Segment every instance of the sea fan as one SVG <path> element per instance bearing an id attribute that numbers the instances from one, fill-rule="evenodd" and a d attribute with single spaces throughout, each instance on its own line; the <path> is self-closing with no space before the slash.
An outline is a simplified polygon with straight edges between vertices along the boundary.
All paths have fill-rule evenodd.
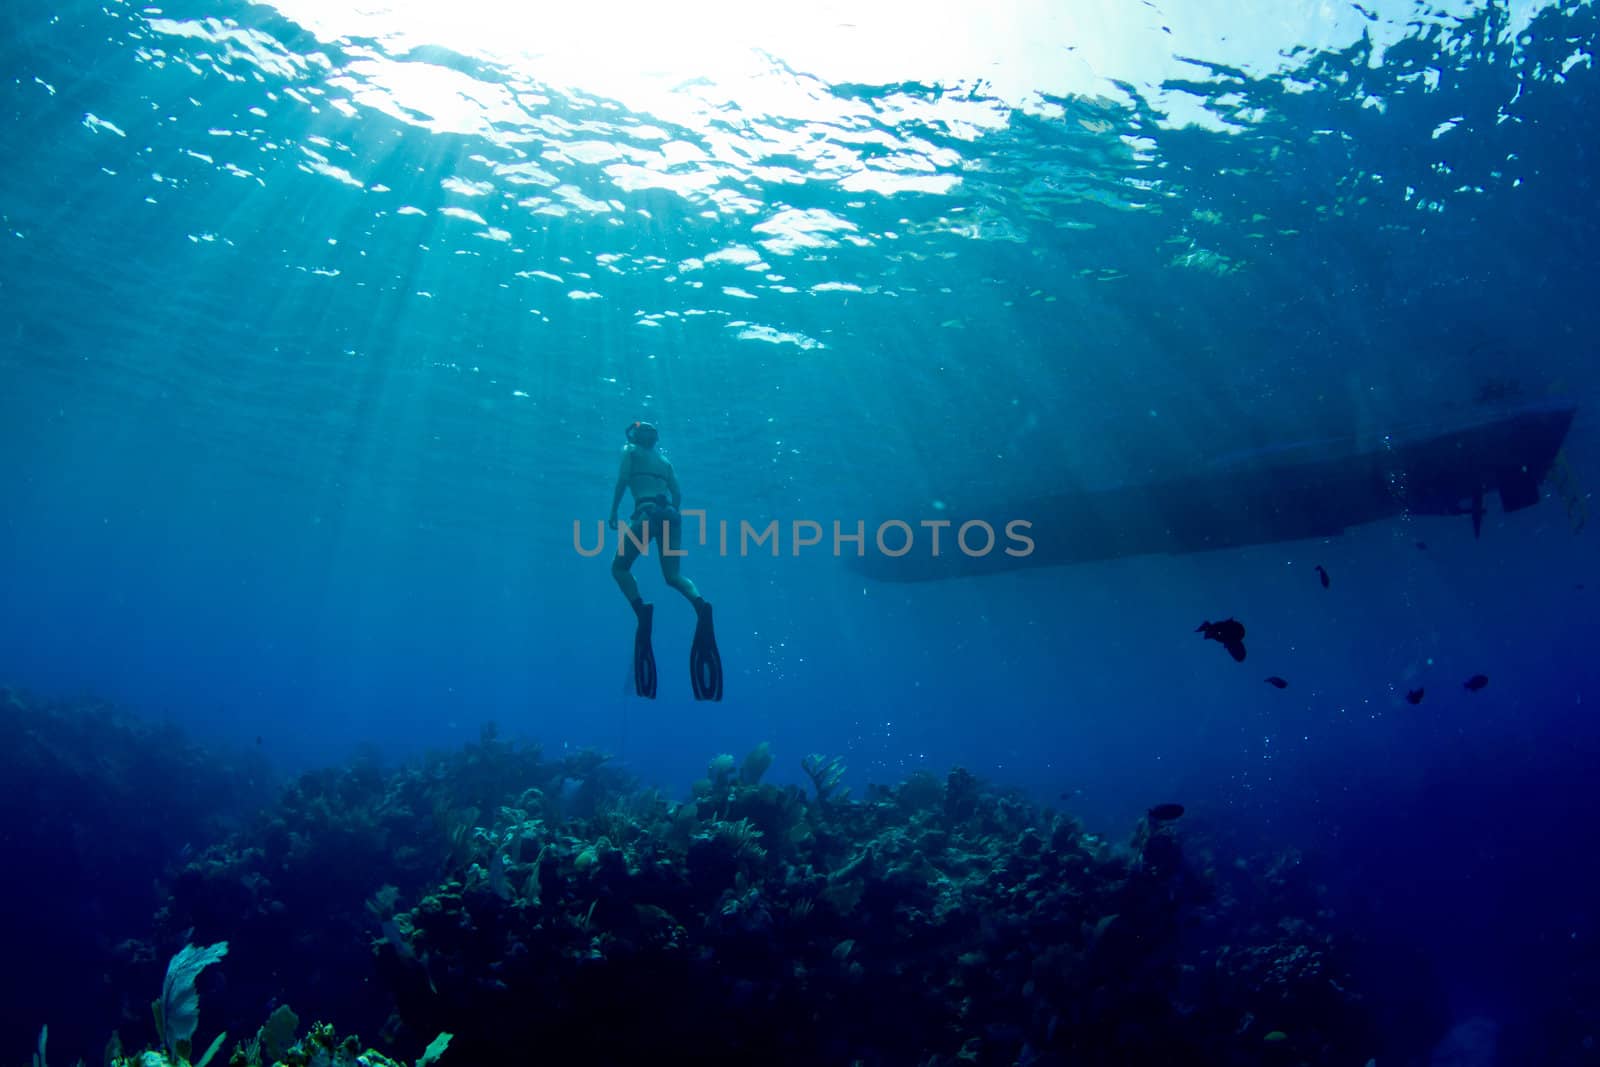
<path id="1" fill-rule="evenodd" d="M 228 952 L 228 943 L 224 941 L 203 948 L 187 945 L 171 959 L 165 978 L 161 998 L 153 1004 L 158 1032 L 171 1057 L 188 1059 L 191 1042 L 198 1023 L 198 994 L 195 984 L 200 972 L 207 966 L 221 959 Z"/>

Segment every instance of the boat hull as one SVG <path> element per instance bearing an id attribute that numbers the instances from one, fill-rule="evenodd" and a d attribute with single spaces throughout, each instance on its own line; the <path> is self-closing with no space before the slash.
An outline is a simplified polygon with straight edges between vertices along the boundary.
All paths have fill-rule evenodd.
<path id="1" fill-rule="evenodd" d="M 1480 529 L 1486 495 L 1498 494 L 1503 511 L 1514 512 L 1535 504 L 1576 412 L 1573 406 L 1528 408 L 1467 428 L 1399 441 L 1387 440 L 1339 455 L 1261 460 L 1135 486 L 1023 498 L 965 511 L 928 516 L 945 523 L 937 556 L 931 550 L 929 530 L 920 528 L 909 552 L 891 556 L 868 538 L 864 555 L 847 559 L 859 572 L 879 580 L 909 582 L 949 579 L 1150 554 L 1178 554 L 1335 536 L 1352 527 L 1405 515 L 1465 515 Z M 904 535 L 890 531 L 884 539 L 892 553 L 904 544 Z M 954 534 L 967 523 L 982 523 L 969 528 L 964 552 Z M 983 526 L 995 532 L 989 551 L 980 551 L 989 540 Z"/>

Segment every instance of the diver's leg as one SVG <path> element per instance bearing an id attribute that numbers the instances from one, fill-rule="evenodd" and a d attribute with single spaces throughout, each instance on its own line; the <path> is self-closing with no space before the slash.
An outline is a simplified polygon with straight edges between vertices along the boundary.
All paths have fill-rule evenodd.
<path id="1" fill-rule="evenodd" d="M 694 695 L 697 700 L 721 701 L 723 692 L 723 676 L 721 660 L 714 633 L 711 604 L 698 594 L 692 582 L 677 574 L 672 584 L 691 600 L 696 612 L 696 626 L 691 644 L 690 671 Z"/>
<path id="2" fill-rule="evenodd" d="M 626 532 L 626 524 L 620 524 L 619 529 L 620 543 L 611 565 L 611 572 L 615 581 L 629 602 L 637 608 L 640 602 L 640 596 L 637 582 L 631 573 L 631 566 L 641 553 L 633 540 Z"/>
<path id="3" fill-rule="evenodd" d="M 641 553 L 640 546 L 627 534 L 624 526 L 620 545 L 611 566 L 613 576 L 635 612 L 637 622 L 634 649 L 634 671 L 635 691 L 640 696 L 653 699 L 656 695 L 657 683 L 657 671 L 651 643 L 653 607 L 641 599 L 637 583 L 630 571 L 631 566 Z"/>
<path id="4" fill-rule="evenodd" d="M 701 599 L 695 584 L 681 573 L 681 557 L 670 555 L 663 550 L 661 558 L 661 567 L 663 576 L 667 584 L 678 591 L 693 604 L 697 604 Z"/>
<path id="5" fill-rule="evenodd" d="M 683 522 L 666 520 L 659 531 L 657 539 L 661 549 L 661 568 L 666 584 L 681 593 L 698 610 L 703 601 L 694 583 L 681 574 L 681 555 Z"/>
<path id="6" fill-rule="evenodd" d="M 716 644 L 712 619 L 712 606 L 699 593 L 693 582 L 681 574 L 681 557 L 670 553 L 665 549 L 678 542 L 679 523 L 667 527 L 668 541 L 663 546 L 661 565 L 663 576 L 668 584 L 688 599 L 695 609 L 697 621 L 691 646 L 690 669 L 694 695 L 697 700 L 721 701 L 723 693 L 723 677 L 720 653 Z"/>

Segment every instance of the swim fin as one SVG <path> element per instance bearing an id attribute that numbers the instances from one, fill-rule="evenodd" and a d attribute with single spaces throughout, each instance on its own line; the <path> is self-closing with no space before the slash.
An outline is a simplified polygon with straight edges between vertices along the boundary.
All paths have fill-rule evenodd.
<path id="1" fill-rule="evenodd" d="M 710 603 L 701 598 L 695 605 L 697 622 L 690 653 L 690 670 L 695 700 L 721 701 L 723 693 L 723 675 L 720 654 L 716 644 Z"/>
<path id="2" fill-rule="evenodd" d="M 641 601 L 634 605 L 638 621 L 634 646 L 634 684 L 636 693 L 643 698 L 655 699 L 657 687 L 657 670 L 651 642 L 653 615 L 653 605 Z"/>

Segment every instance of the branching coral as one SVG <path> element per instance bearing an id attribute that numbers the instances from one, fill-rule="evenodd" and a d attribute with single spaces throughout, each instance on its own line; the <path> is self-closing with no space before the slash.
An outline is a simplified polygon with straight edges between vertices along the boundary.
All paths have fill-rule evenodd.
<path id="1" fill-rule="evenodd" d="M 829 758 L 815 752 L 801 760 L 801 768 L 811 780 L 816 790 L 816 798 L 819 805 L 826 805 L 832 800 L 843 801 L 848 798 L 849 788 L 835 792 L 847 769 L 840 757 Z"/>

